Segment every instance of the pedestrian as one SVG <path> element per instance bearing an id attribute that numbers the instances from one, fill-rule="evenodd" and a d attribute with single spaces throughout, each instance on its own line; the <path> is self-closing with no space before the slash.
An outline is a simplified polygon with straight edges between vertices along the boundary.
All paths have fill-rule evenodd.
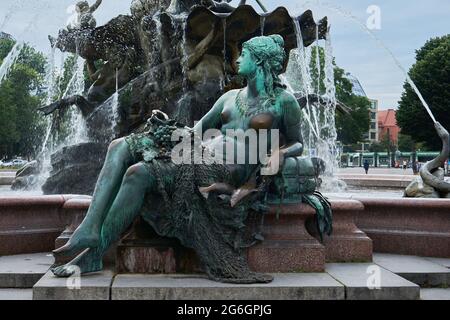
<path id="1" fill-rule="evenodd" d="M 418 163 L 415 161 L 412 162 L 412 167 L 413 175 L 417 175 L 419 171 L 418 170 Z"/>
<path id="2" fill-rule="evenodd" d="M 369 167 L 370 165 L 368 160 L 365 160 L 364 162 L 364 166 L 363 164 L 365 171 L 365 173 L 368 174 Z"/>
<path id="3" fill-rule="evenodd" d="M 403 160 L 403 170 L 406 170 L 407 168 L 407 164 L 406 160 Z"/>

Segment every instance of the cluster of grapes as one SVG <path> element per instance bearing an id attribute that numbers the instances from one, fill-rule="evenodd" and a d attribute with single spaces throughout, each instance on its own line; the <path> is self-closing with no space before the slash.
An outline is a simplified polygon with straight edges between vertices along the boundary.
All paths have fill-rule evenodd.
<path id="1" fill-rule="evenodd" d="M 178 128 L 175 126 L 166 125 L 162 125 L 157 128 L 153 134 L 154 136 L 154 140 L 164 151 L 172 147 L 173 143 L 171 140 L 172 132 Z"/>

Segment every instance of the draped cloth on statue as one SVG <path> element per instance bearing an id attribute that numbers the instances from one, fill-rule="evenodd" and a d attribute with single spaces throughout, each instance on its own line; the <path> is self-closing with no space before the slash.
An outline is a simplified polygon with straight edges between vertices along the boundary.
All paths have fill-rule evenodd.
<path id="1" fill-rule="evenodd" d="M 155 176 L 157 183 L 157 190 L 147 194 L 141 213 L 143 217 L 155 230 L 160 236 L 178 238 L 184 246 L 194 249 L 199 257 L 209 277 L 217 281 L 237 283 L 271 282 L 272 276 L 252 272 L 248 267 L 245 248 L 255 243 L 255 227 L 245 225 L 246 221 L 255 221 L 259 219 L 249 219 L 249 214 L 262 217 L 262 215 L 250 209 L 255 208 L 264 194 L 264 188 L 260 185 L 260 192 L 253 193 L 242 200 L 235 207 L 231 207 L 229 195 L 213 193 L 206 197 L 199 191 L 199 187 L 206 187 L 216 183 L 226 183 L 234 187 L 242 185 L 247 177 L 236 178 L 226 165 L 194 164 L 174 164 L 170 158 L 154 156 L 159 152 L 152 133 L 135 134 L 126 138 L 131 154 L 135 157 L 135 161 L 144 163 L 151 175 Z"/>

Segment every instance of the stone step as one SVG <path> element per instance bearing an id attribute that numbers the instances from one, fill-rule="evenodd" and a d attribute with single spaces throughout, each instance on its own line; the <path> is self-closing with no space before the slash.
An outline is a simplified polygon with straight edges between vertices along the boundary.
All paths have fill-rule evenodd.
<path id="1" fill-rule="evenodd" d="M 450 300 L 450 288 L 422 288 L 420 294 L 421 301 L 422 300 Z"/>
<path id="2" fill-rule="evenodd" d="M 344 290 L 343 286 L 326 273 L 286 273 L 282 274 L 273 274 L 274 282 L 267 284 L 254 284 L 248 285 L 217 283 L 202 276 L 190 275 L 145 275 L 139 274 L 117 275 L 112 285 L 111 296 L 112 300 L 212 300 L 344 300 Z"/>
<path id="3" fill-rule="evenodd" d="M 52 255 L 47 253 L 38 253 L 34 254 L 27 254 L 7 256 L 0 256 L 0 288 L 32 288 L 37 281 L 44 275 L 52 264 L 54 260 Z"/>
<path id="4" fill-rule="evenodd" d="M 415 256 L 411 256 L 391 254 L 374 253 L 373 258 L 373 262 L 388 270 L 423 287 L 447 287 L 450 283 L 450 269 L 436 262 L 444 263 L 448 263 L 444 260 L 450 260 L 450 259 L 430 260 L 430 258 L 426 258 Z"/>
<path id="5" fill-rule="evenodd" d="M 414 300 L 420 298 L 420 287 L 413 283 L 377 265 L 368 263 L 336 263 L 327 265 L 327 273 L 296 273 L 274 274 L 274 282 L 267 284 L 259 284 L 245 285 L 220 283 L 212 281 L 201 275 L 183 275 L 179 274 L 165 275 L 121 274 L 115 276 L 109 271 L 100 272 L 67 279 L 55 277 L 49 272 L 33 287 L 33 300 L 51 300 L 55 299 L 66 300 L 177 300 L 191 299 L 196 300 L 264 300 L 268 299 L 291 300 L 322 300 L 389 299 L 394 300 L 409 299 Z M 424 297 L 438 297 L 425 291 Z M 379 282 L 370 278 L 379 275 Z M 378 285 L 379 289 L 368 287 Z"/>
<path id="6" fill-rule="evenodd" d="M 33 286 L 33 300 L 110 300 L 110 290 L 114 275 L 113 271 L 106 270 L 101 272 L 86 274 L 81 277 L 79 275 L 75 275 L 69 278 L 56 278 L 50 270 Z"/>
<path id="7" fill-rule="evenodd" d="M 447 268 L 450 269 L 450 259 L 448 258 L 440 258 L 426 257 L 425 259 L 437 264 L 438 264 Z"/>
<path id="8" fill-rule="evenodd" d="M 346 300 L 415 300 L 420 298 L 420 287 L 413 283 L 379 266 L 372 263 L 332 263 L 326 265 L 326 272 L 330 274 L 334 278 L 345 286 Z"/>
<path id="9" fill-rule="evenodd" d="M 6 288 L 2 288 L 4 289 L 0 289 L 0 300 L 32 300 L 32 289 L 26 289 Z"/>

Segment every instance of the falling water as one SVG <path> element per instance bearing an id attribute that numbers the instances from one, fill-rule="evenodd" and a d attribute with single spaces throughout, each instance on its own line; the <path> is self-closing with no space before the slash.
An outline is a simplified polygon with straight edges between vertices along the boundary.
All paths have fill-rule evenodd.
<path id="1" fill-rule="evenodd" d="M 38 176 L 36 185 L 34 186 L 36 190 L 41 190 L 42 186 L 50 175 L 51 168 L 51 155 L 54 150 L 54 145 L 52 140 L 53 116 L 46 116 L 44 118 L 46 130 L 40 153 L 38 154 L 37 159 L 39 162 L 41 167 L 39 176 Z M 46 87 L 45 94 L 46 96 L 45 105 L 48 105 L 52 103 L 55 97 L 60 95 L 59 88 L 59 82 L 62 76 L 65 60 L 63 54 L 62 57 L 61 65 L 58 69 L 55 62 L 55 48 L 52 48 L 50 55 L 48 59 L 49 61 L 46 72 Z"/>
<path id="2" fill-rule="evenodd" d="M 68 145 L 76 144 L 88 141 L 87 132 L 87 127 L 81 112 L 76 108 L 70 108 L 71 115 L 70 119 L 71 133 L 68 139 L 67 144 Z M 84 60 L 78 56 L 77 60 L 75 76 L 75 82 L 71 91 L 71 95 L 82 95 L 85 89 L 84 68 Z"/>
<path id="3" fill-rule="evenodd" d="M 222 90 L 225 88 L 227 80 L 227 63 L 226 54 L 227 42 L 226 44 L 227 38 L 226 30 L 227 28 L 227 23 L 226 18 L 223 18 L 222 20 L 223 36 L 223 70 L 224 74 L 223 78 L 221 82 L 221 88 Z"/>
<path id="4" fill-rule="evenodd" d="M 320 49 L 319 38 L 319 27 L 320 26 L 316 25 L 316 39 L 315 43 L 316 43 L 315 47 L 316 55 L 316 61 L 317 79 L 317 94 L 320 95 L 320 91 L 321 75 L 320 53 L 319 47 Z"/>
<path id="5" fill-rule="evenodd" d="M 161 11 L 159 10 L 153 14 L 152 19 L 154 23 L 156 28 L 155 29 L 156 33 L 155 38 L 152 44 L 151 43 L 152 49 L 152 54 L 150 55 L 149 62 L 149 68 L 151 68 L 156 65 L 161 63 L 162 41 L 162 30 L 161 15 Z"/>
<path id="6" fill-rule="evenodd" d="M 174 118 L 180 121 L 184 121 L 189 118 L 189 111 L 188 106 L 190 102 L 190 95 L 188 89 L 188 59 L 189 55 L 187 45 L 187 37 L 186 33 L 187 19 L 187 15 L 183 14 L 178 15 L 172 15 L 172 23 L 173 29 L 177 32 L 181 27 L 182 39 L 182 45 L 181 43 L 182 55 L 181 63 L 182 71 L 182 94 L 180 98 L 177 102 L 176 114 L 174 114 Z"/>
<path id="7" fill-rule="evenodd" d="M 3 61 L 2 65 L 0 67 L 0 85 L 5 78 L 6 78 L 12 67 L 15 63 L 19 57 L 24 45 L 24 43 L 20 41 L 17 41 L 14 45 L 13 47 Z"/>
<path id="8" fill-rule="evenodd" d="M 45 106 L 51 103 L 55 94 L 56 88 L 55 89 L 56 80 L 55 82 L 56 77 L 55 62 L 55 48 L 52 48 L 49 59 L 49 63 L 46 72 L 46 85 L 45 96 L 46 94 Z M 49 117 L 45 117 L 46 127 L 46 132 L 44 140 L 42 146 L 41 150 L 41 154 L 44 154 L 50 136 L 52 124 L 52 119 Z"/>
<path id="9" fill-rule="evenodd" d="M 308 100 L 304 109 L 303 110 L 304 117 L 308 123 L 302 125 L 302 135 L 304 138 L 306 143 L 305 148 L 310 151 L 314 140 L 319 139 L 319 120 L 315 111 L 315 107 L 309 101 L 309 96 L 312 92 L 312 83 L 310 67 L 311 61 L 311 52 L 310 48 L 305 48 L 304 46 L 301 28 L 299 22 L 296 18 L 293 18 L 293 22 L 295 27 L 297 43 L 297 49 L 293 53 L 294 60 L 298 66 L 289 76 L 290 76 L 291 83 L 298 92 Z M 298 73 L 298 68 L 300 71 L 300 76 Z"/>
<path id="10" fill-rule="evenodd" d="M 286 89 L 289 93 L 294 94 L 295 92 L 294 88 L 291 85 L 285 74 L 282 74 L 278 77 L 280 77 L 282 84 L 286 86 Z"/>
<path id="11" fill-rule="evenodd" d="M 288 90 L 297 90 L 296 94 L 306 97 L 306 105 L 303 109 L 304 119 L 306 120 L 302 125 L 302 135 L 304 139 L 305 150 L 308 150 L 310 156 L 318 157 L 322 159 L 327 163 L 326 170 L 323 179 L 323 188 L 336 190 L 339 184 L 333 177 L 338 165 L 336 143 L 337 135 L 335 125 L 336 92 L 334 76 L 333 54 L 330 36 L 327 34 L 324 50 L 325 62 L 322 67 L 320 57 L 320 47 L 318 29 L 316 29 L 316 39 L 313 53 L 311 48 L 305 48 L 300 26 L 298 19 L 293 18 L 297 39 L 297 50 L 293 50 L 291 63 L 296 67 L 288 66 L 287 78 L 282 80 L 289 83 Z M 311 75 L 311 67 L 314 68 L 318 79 L 313 82 Z M 317 95 L 318 102 L 307 99 L 311 95 Z M 315 54 L 315 61 L 313 64 L 310 57 Z"/>
<path id="12" fill-rule="evenodd" d="M 261 36 L 264 36 L 265 26 L 266 16 L 262 15 L 261 14 L 260 20 L 260 24 Z"/>
<path id="13" fill-rule="evenodd" d="M 85 122 L 81 113 L 77 108 L 69 108 L 69 116 L 68 123 L 70 131 L 68 136 L 62 144 L 65 145 L 71 145 L 80 143 L 88 141 L 87 134 L 87 130 Z M 78 95 L 82 95 L 84 91 L 85 82 L 84 77 L 84 61 L 81 57 L 77 55 L 73 74 L 61 98 L 63 99 L 71 96 Z"/>
<path id="14" fill-rule="evenodd" d="M 188 88 L 188 57 L 189 57 L 187 49 L 187 34 L 186 36 L 187 15 L 183 14 L 178 15 L 173 15 L 172 24 L 173 29 L 177 32 L 182 32 L 182 42 L 181 46 L 182 50 L 182 59 L 181 63 L 182 67 L 183 83 L 183 95 L 187 94 Z"/>
<path id="15" fill-rule="evenodd" d="M 338 168 L 338 157 L 336 144 L 337 138 L 337 134 L 335 122 L 335 115 L 337 101 L 336 98 L 336 91 L 334 74 L 333 51 L 330 34 L 327 33 L 325 44 L 325 77 L 324 81 L 325 87 L 325 105 L 323 109 L 323 120 L 321 136 L 323 137 L 322 144 L 319 141 L 318 154 L 320 158 L 324 159 L 327 164 L 325 174 L 323 188 L 336 190 L 336 186 L 339 186 L 333 178 Z"/>
<path id="16" fill-rule="evenodd" d="M 436 123 L 436 120 L 428 104 L 423 97 L 420 91 L 414 82 L 411 78 L 406 70 L 395 56 L 391 50 L 376 36 L 374 32 L 373 32 L 367 27 L 365 23 L 351 13 L 350 12 L 346 12 L 342 9 L 331 4 L 322 2 L 317 0 L 312 4 L 315 4 L 331 10 L 348 19 L 351 20 L 361 27 L 363 31 L 367 33 L 371 38 L 377 42 L 377 44 L 387 52 L 404 75 L 407 81 L 410 85 L 417 95 L 434 123 Z M 303 5 L 308 5 L 308 2 Z"/>
<path id="17" fill-rule="evenodd" d="M 115 92 L 113 95 L 111 108 L 113 116 L 112 126 L 116 126 L 117 123 L 119 118 L 119 113 L 118 109 L 119 105 L 119 74 L 118 69 L 116 69 L 116 73 Z"/>

